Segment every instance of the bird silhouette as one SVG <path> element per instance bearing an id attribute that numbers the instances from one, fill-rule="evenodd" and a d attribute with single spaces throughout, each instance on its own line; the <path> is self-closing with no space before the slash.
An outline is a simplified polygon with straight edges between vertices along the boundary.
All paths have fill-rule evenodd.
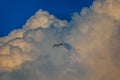
<path id="1" fill-rule="evenodd" d="M 53 47 L 56 47 L 63 46 L 63 43 L 58 43 L 60 44 L 54 44 Z"/>

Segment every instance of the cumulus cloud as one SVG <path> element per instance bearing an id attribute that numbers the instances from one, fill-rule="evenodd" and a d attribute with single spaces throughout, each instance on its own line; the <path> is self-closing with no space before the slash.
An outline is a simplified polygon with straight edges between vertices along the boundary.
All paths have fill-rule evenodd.
<path id="1" fill-rule="evenodd" d="M 120 6 L 119 3 L 120 5 L 120 0 L 114 0 L 116 1 L 112 0 L 95 0 L 95 1 L 92 7 L 94 10 L 95 11 L 98 13 L 103 14 L 107 14 L 105 15 L 110 16 L 115 19 L 120 20 L 120 9 L 119 11 Z"/>
<path id="2" fill-rule="evenodd" d="M 15 30 L 11 32 L 8 36 L 1 38 L 0 39 L 0 80 L 14 80 L 12 79 L 19 80 L 119 80 L 120 78 L 120 62 L 119 64 L 120 56 L 120 19 L 119 0 L 114 1 L 112 0 L 95 0 L 93 4 L 90 8 L 83 8 L 81 12 L 79 13 L 75 13 L 72 17 L 72 19 L 69 23 L 65 20 L 61 20 L 50 14 L 46 11 L 39 10 L 36 14 L 29 19 L 23 27 L 22 29 Z M 53 47 L 53 45 L 58 43 L 62 43 L 65 45 L 57 47 Z"/>
<path id="3" fill-rule="evenodd" d="M 51 15 L 46 11 L 39 10 L 35 15 L 36 16 L 32 16 L 26 23 L 24 28 L 33 29 L 40 27 L 47 28 L 52 25 L 54 25 L 56 27 L 62 27 L 66 25 L 67 23 L 66 19 L 65 21 L 64 19 L 63 21 L 56 18 L 54 17 L 56 16 Z"/>

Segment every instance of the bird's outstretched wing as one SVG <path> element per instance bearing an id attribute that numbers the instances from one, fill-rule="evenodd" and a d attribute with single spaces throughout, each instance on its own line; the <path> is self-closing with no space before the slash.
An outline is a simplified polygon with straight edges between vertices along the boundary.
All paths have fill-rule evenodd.
<path id="1" fill-rule="evenodd" d="M 61 43 L 57 44 L 60 46 L 63 46 L 63 44 Z"/>
<path id="2" fill-rule="evenodd" d="M 53 47 L 58 47 L 60 45 L 54 44 Z"/>

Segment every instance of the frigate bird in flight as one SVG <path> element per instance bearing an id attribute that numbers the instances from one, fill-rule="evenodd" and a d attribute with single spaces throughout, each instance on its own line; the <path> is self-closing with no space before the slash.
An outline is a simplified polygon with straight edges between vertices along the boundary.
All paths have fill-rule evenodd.
<path id="1" fill-rule="evenodd" d="M 56 47 L 63 46 L 63 43 L 58 43 L 60 44 L 54 44 L 53 47 Z"/>

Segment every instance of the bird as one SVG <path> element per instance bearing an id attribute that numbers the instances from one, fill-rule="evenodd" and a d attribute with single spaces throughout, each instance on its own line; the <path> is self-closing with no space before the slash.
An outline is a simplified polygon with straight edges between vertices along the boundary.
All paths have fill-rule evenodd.
<path id="1" fill-rule="evenodd" d="M 53 47 L 56 47 L 63 46 L 63 43 L 58 43 L 60 44 L 54 44 Z"/>

